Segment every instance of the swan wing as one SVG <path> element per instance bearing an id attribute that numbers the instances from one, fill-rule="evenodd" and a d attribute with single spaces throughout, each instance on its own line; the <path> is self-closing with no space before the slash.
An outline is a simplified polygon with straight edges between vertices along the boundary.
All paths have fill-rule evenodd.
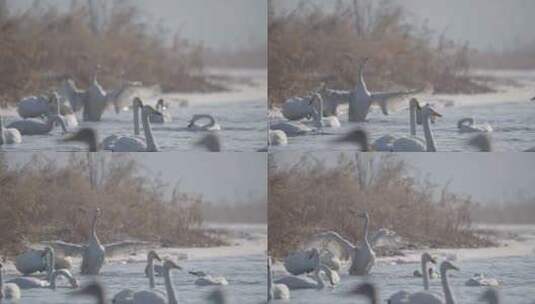
<path id="1" fill-rule="evenodd" d="M 342 90 L 325 89 L 322 93 L 324 97 L 324 99 L 337 101 L 339 103 L 349 103 L 350 100 L 352 95 L 352 91 Z"/>
<path id="2" fill-rule="evenodd" d="M 133 303 L 138 304 L 166 304 L 167 302 L 167 298 L 161 293 L 151 290 L 144 290 L 136 292 L 135 292 L 133 296 Z"/>
<path id="3" fill-rule="evenodd" d="M 108 244 L 104 245 L 106 253 L 107 256 L 110 257 L 124 252 L 128 252 L 134 249 L 138 249 L 146 247 L 152 245 L 148 242 L 138 241 L 126 240 L 128 241 L 122 241 Z"/>
<path id="4" fill-rule="evenodd" d="M 409 300 L 410 293 L 404 290 L 402 290 L 393 294 L 387 301 L 388 304 L 408 304 L 410 303 Z"/>
<path id="5" fill-rule="evenodd" d="M 371 95 L 372 101 L 380 107 L 384 115 L 389 115 L 389 109 L 394 111 L 405 105 L 406 105 L 406 98 L 410 96 L 418 94 L 423 92 L 423 88 L 418 90 L 413 90 L 393 92 L 386 92 L 372 93 Z"/>
<path id="6" fill-rule="evenodd" d="M 342 261 L 347 261 L 351 260 L 355 247 L 350 241 L 344 238 L 336 232 L 332 231 L 327 232 L 319 233 L 313 236 L 305 243 L 304 248 L 317 248 L 329 251 Z"/>
<path id="7" fill-rule="evenodd" d="M 147 150 L 147 146 L 144 140 L 138 137 L 130 136 L 122 136 L 117 138 L 111 147 L 112 152 L 143 152 Z"/>
<path id="8" fill-rule="evenodd" d="M 65 256 L 71 256 L 82 255 L 85 251 L 86 246 L 85 245 L 75 244 L 57 240 L 58 241 L 52 241 L 44 242 L 44 244 L 51 246 L 52 246 L 57 253 L 61 253 Z"/>

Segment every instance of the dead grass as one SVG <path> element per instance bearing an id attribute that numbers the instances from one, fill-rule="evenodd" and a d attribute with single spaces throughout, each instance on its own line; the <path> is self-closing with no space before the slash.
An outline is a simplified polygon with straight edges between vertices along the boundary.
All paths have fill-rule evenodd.
<path id="1" fill-rule="evenodd" d="M 475 235 L 470 228 L 471 223 L 470 212 L 473 204 L 470 199 L 450 193 L 445 186 L 438 200 L 433 198 L 433 192 L 438 188 L 430 183 L 419 184 L 414 180 L 405 176 L 406 164 L 392 156 L 371 156 L 371 154 L 357 154 L 353 160 L 341 154 L 337 166 L 330 167 L 310 156 L 303 156 L 302 160 L 290 168 L 278 168 L 275 159 L 271 157 L 269 173 L 269 207 L 268 214 L 269 236 L 269 250 L 271 255 L 282 257 L 300 245 L 300 241 L 319 231 L 333 230 L 355 242 L 361 238 L 363 226 L 362 221 L 356 220 L 355 213 L 366 210 L 370 213 L 372 230 L 384 227 L 395 231 L 415 246 L 446 247 L 470 247 L 489 246 L 490 242 Z"/>
<path id="2" fill-rule="evenodd" d="M 417 26 L 408 23 L 404 10 L 388 1 L 381 1 L 375 9 L 368 8 L 359 0 L 356 11 L 353 6 L 339 2 L 334 12 L 327 12 L 304 1 L 296 10 L 279 15 L 274 13 L 274 2 L 270 1 L 268 50 L 269 70 L 269 96 L 270 104 L 283 103 L 288 97 L 305 94 L 325 81 L 329 87 L 340 89 L 353 88 L 356 81 L 358 60 L 369 56 L 372 60 L 366 72 L 366 79 L 371 90 L 390 90 L 394 87 L 419 88 L 431 83 L 437 92 L 460 93 L 484 92 L 490 89 L 457 77 L 464 76 L 470 67 L 468 57 L 470 50 L 468 45 L 458 46 L 443 35 L 436 41 L 437 35 L 425 25 Z M 354 58 L 352 62 L 347 58 Z"/>
<path id="3" fill-rule="evenodd" d="M 25 242 L 36 242 L 44 240 L 58 239 L 78 243 L 86 240 L 89 229 L 90 217 L 94 208 L 99 207 L 104 211 L 99 225 L 99 236 L 103 242 L 109 242 L 124 238 L 133 238 L 157 242 L 171 246 L 198 246 L 221 245 L 222 241 L 211 235 L 206 234 L 200 229 L 203 219 L 201 214 L 202 200 L 196 196 L 181 192 L 176 188 L 171 198 L 165 196 L 167 186 L 157 179 L 146 178 L 140 174 L 140 165 L 126 155 L 82 154 L 72 154 L 66 165 L 58 165 L 55 161 L 37 157 L 23 166 L 15 168 L 7 168 L 4 157 L 0 158 L 0 236 L 2 240 L 0 247 L 0 254 L 13 254 L 23 248 Z M 88 215 L 83 210 L 91 211 Z"/>
<path id="4" fill-rule="evenodd" d="M 117 86 L 125 80 L 140 81 L 147 85 L 160 84 L 164 90 L 183 91 L 207 91 L 222 89 L 209 83 L 200 72 L 203 68 L 202 53 L 202 46 L 192 44 L 175 33 L 171 40 L 167 31 L 161 26 L 150 26 L 144 23 L 140 11 L 122 1 L 115 1 L 108 20 L 97 33 L 91 27 L 90 12 L 86 6 L 73 1 L 69 11 L 63 12 L 53 7 L 43 8 L 37 5 L 20 14 L 2 14 L 0 21 L 0 68 L 2 72 L 0 79 L 0 100 L 4 103 L 13 103 L 26 95 L 35 95 L 59 83 L 60 78 L 68 75 L 74 78 L 81 87 L 86 87 L 93 78 L 97 65 L 101 65 L 103 69 L 98 80 L 107 88 Z"/>

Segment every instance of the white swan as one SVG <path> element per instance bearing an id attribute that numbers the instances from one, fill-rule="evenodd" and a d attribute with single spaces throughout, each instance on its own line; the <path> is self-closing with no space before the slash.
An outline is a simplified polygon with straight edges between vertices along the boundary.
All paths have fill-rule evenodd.
<path id="1" fill-rule="evenodd" d="M 61 276 L 65 277 L 69 282 L 70 288 L 75 289 L 79 287 L 79 283 L 68 270 L 64 269 L 60 269 L 54 271 L 50 280 L 51 281 L 42 280 L 32 277 L 22 277 L 13 279 L 7 282 L 9 283 L 16 284 L 21 289 L 48 288 L 55 290 L 57 287 L 57 278 Z"/>
<path id="2" fill-rule="evenodd" d="M 21 296 L 21 292 L 19 287 L 15 284 L 9 283 L 4 283 L 3 280 L 3 265 L 4 264 L 0 263 L 0 302 L 8 301 L 7 302 L 8 304 L 9 302 L 16 303 L 20 300 Z"/>
<path id="3" fill-rule="evenodd" d="M 482 286 L 495 287 L 501 286 L 498 280 L 494 278 L 490 278 L 486 277 L 483 273 L 476 273 L 478 274 L 474 274 L 474 276 L 466 281 L 465 285 L 468 286 L 474 286 L 478 287 Z"/>
<path id="4" fill-rule="evenodd" d="M 204 274 L 202 275 L 197 275 L 198 277 L 199 278 L 195 280 L 194 284 L 198 286 L 224 286 L 229 284 L 225 277 L 221 277 L 223 276 L 214 277 L 208 274 Z"/>
<path id="5" fill-rule="evenodd" d="M 176 297 L 176 293 L 174 288 L 172 278 L 169 272 L 173 269 L 181 270 L 182 268 L 178 266 L 172 261 L 166 260 L 163 265 L 164 269 L 164 274 L 167 299 L 165 298 L 163 294 L 158 292 L 154 290 L 145 290 L 134 293 L 133 298 L 133 304 L 163 304 L 167 303 L 172 304 L 177 304 L 178 302 Z"/>
<path id="6" fill-rule="evenodd" d="M 377 292 L 377 290 L 373 284 L 369 283 L 363 283 L 359 285 L 352 291 L 353 294 L 360 295 L 367 298 L 371 304 L 378 304 L 379 302 L 379 298 Z"/>
<path id="7" fill-rule="evenodd" d="M 329 117 L 338 115 L 338 107 L 344 100 L 336 97 L 328 92 L 339 92 L 332 90 L 326 90 L 325 83 L 321 83 L 314 93 L 303 97 L 293 97 L 286 100 L 281 107 L 281 113 L 286 119 L 294 121 L 300 120 L 305 118 L 309 119 L 314 116 L 314 112 L 319 111 L 312 102 L 316 93 L 319 93 L 322 97 L 324 102 L 322 110 L 323 116 Z"/>
<path id="8" fill-rule="evenodd" d="M 216 123 L 216 121 L 213 116 L 212 116 L 208 114 L 195 114 L 190 121 L 187 128 L 193 131 L 217 131 L 221 130 L 221 129 L 220 125 Z M 197 120 L 198 121 L 202 119 L 207 119 L 210 121 L 206 124 L 202 125 L 197 124 Z"/>
<path id="9" fill-rule="evenodd" d="M 425 291 L 429 290 L 429 284 L 428 269 L 427 264 L 430 262 L 436 265 L 436 261 L 428 252 L 422 254 L 421 259 L 421 270 L 423 274 L 423 285 Z M 388 304 L 398 304 L 407 303 L 411 293 L 404 290 L 397 292 L 390 297 L 387 301 Z"/>
<path id="10" fill-rule="evenodd" d="M 44 258 L 47 256 L 47 250 L 46 248 L 43 250 L 39 250 L 31 249 L 23 253 L 16 256 L 15 261 L 15 265 L 16 269 L 24 275 L 29 275 L 36 272 L 42 272 L 47 270 L 48 259 Z M 55 269 L 66 269 L 70 270 L 72 267 L 72 259 L 68 257 L 56 255 L 54 253 L 55 261 Z"/>
<path id="11" fill-rule="evenodd" d="M 313 129 L 299 122 L 281 122 L 274 124 L 270 125 L 270 130 L 280 130 L 284 132 L 289 137 L 293 137 L 303 135 L 305 135 L 312 132 L 314 130 Z"/>
<path id="12" fill-rule="evenodd" d="M 324 117 L 324 100 L 320 93 L 314 93 L 311 102 L 312 103 L 318 99 L 319 104 L 318 109 L 313 111 L 314 124 L 316 128 L 320 129 L 324 127 L 329 128 L 337 128 L 341 127 L 340 121 L 337 116 L 330 116 Z"/>
<path id="13" fill-rule="evenodd" d="M 283 130 L 271 130 L 271 128 L 268 132 L 268 145 L 273 146 L 283 146 L 288 144 L 288 138 L 286 134 Z"/>
<path id="14" fill-rule="evenodd" d="M 336 99 L 349 103 L 349 110 L 348 114 L 350 122 L 361 122 L 365 121 L 370 109 L 371 105 L 375 104 L 379 105 L 384 115 L 388 115 L 388 111 L 389 105 L 398 102 L 408 96 L 420 93 L 423 90 L 411 90 L 402 92 L 372 93 L 368 91 L 367 86 L 364 80 L 364 69 L 369 59 L 365 58 L 360 65 L 359 70 L 359 78 L 356 86 L 354 90 L 349 91 L 325 90 L 325 93 L 329 98 Z"/>
<path id="15" fill-rule="evenodd" d="M 425 146 L 423 141 L 419 138 L 414 136 L 408 137 L 403 137 L 395 141 L 392 146 L 392 152 L 435 152 L 437 151 L 435 142 L 431 128 L 429 123 L 434 123 L 436 117 L 442 117 L 442 115 L 437 112 L 428 104 L 421 108 L 421 114 L 425 140 Z"/>
<path id="16" fill-rule="evenodd" d="M 162 261 L 161 259 L 155 251 L 152 250 L 147 253 L 147 265 L 145 269 L 145 273 L 149 280 L 149 289 L 155 289 L 154 270 L 154 260 Z M 116 294 L 112 300 L 112 303 L 117 304 L 129 304 L 133 303 L 134 299 L 135 292 L 131 289 L 124 289 Z M 163 271 L 163 266 L 162 269 Z"/>
<path id="17" fill-rule="evenodd" d="M 488 288 L 482 295 L 481 294 L 480 301 L 485 301 L 490 304 L 500 304 L 500 297 L 499 293 L 496 289 L 492 288 Z"/>
<path id="18" fill-rule="evenodd" d="M 290 292 L 289 287 L 283 284 L 274 284 L 273 279 L 273 273 L 271 268 L 272 264 L 272 260 L 270 256 L 268 256 L 267 266 L 268 278 L 268 303 L 272 300 L 289 300 L 290 298 Z"/>
<path id="19" fill-rule="evenodd" d="M 104 150 L 110 150 L 114 152 L 158 152 L 159 150 L 153 134 L 149 119 L 149 115 L 161 115 L 155 109 L 150 106 L 146 105 L 142 107 L 142 122 L 145 139 L 134 136 L 119 136 L 113 135 L 108 137 L 104 140 L 102 145 Z M 139 131 L 139 124 L 137 123 L 137 119 L 134 119 L 135 133 Z M 135 113 L 134 117 L 138 116 Z"/>
<path id="20" fill-rule="evenodd" d="M 410 133 L 411 139 L 414 139 L 422 148 L 425 147 L 425 142 L 417 137 L 416 136 L 416 127 L 417 123 L 421 125 L 421 108 L 418 101 L 414 98 L 412 98 L 409 103 L 409 119 Z M 381 137 L 376 140 L 372 145 L 373 151 L 384 151 L 389 152 L 393 151 L 393 144 L 400 138 L 388 134 Z"/>
<path id="21" fill-rule="evenodd" d="M 9 144 L 19 144 L 22 142 L 22 138 L 21 134 L 18 129 L 12 128 L 4 128 L 3 118 L 0 114 L 0 145 Z"/>
<path id="22" fill-rule="evenodd" d="M 364 227 L 362 246 L 353 245 L 350 241 L 342 237 L 337 232 L 332 231 L 316 234 L 312 239 L 315 241 L 322 240 L 328 242 L 333 241 L 340 247 L 345 258 L 351 259 L 351 265 L 349 269 L 349 275 L 368 275 L 375 264 L 376 255 L 368 238 L 369 226 L 369 216 L 367 212 L 357 215 L 365 220 Z"/>
<path id="23" fill-rule="evenodd" d="M 19 277 L 8 281 L 8 283 L 13 283 L 19 286 L 20 289 L 24 289 L 39 288 L 48 287 L 54 276 L 55 262 L 55 258 L 54 251 L 52 247 L 46 247 L 42 254 L 46 261 L 46 267 L 47 275 L 46 280 L 42 280 L 38 278 L 32 277 Z"/>
<path id="24" fill-rule="evenodd" d="M 40 96 L 33 96 L 25 97 L 17 103 L 17 111 L 20 117 L 25 119 L 26 118 L 33 118 L 40 117 L 45 114 L 49 111 L 49 99 L 45 94 Z"/>
<path id="25" fill-rule="evenodd" d="M 326 266 L 322 265 L 320 259 L 319 251 L 314 248 L 310 257 L 313 261 L 315 266 L 313 278 L 306 277 L 302 276 L 287 276 L 282 278 L 275 281 L 276 284 L 283 284 L 287 286 L 290 290 L 299 289 L 323 289 L 325 286 L 324 280 L 320 274 L 320 271 L 325 271 L 326 274 L 329 275 L 329 273 Z"/>
<path id="26" fill-rule="evenodd" d="M 291 253 L 285 257 L 284 262 L 285 267 L 288 272 L 294 275 L 300 275 L 300 274 L 313 272 L 315 268 L 315 265 L 313 261 L 310 257 L 313 257 L 313 250 L 317 247 L 315 247 L 305 250 L 299 250 Z M 341 269 L 342 263 L 339 258 L 330 251 L 322 249 L 320 252 L 320 260 L 322 264 L 326 266 L 330 269 L 337 271 Z"/>
<path id="27" fill-rule="evenodd" d="M 163 266 L 161 265 L 156 265 L 154 264 L 154 260 L 160 261 L 161 263 L 161 259 L 157 253 L 153 250 L 152 250 L 148 252 L 147 259 L 147 264 L 144 271 L 145 275 L 145 276 L 149 278 L 149 286 L 150 288 L 154 288 L 154 276 L 163 276 Z"/>
<path id="28" fill-rule="evenodd" d="M 17 129 L 21 135 L 44 135 L 50 133 L 54 127 L 54 124 L 57 123 L 61 126 L 64 133 L 68 133 L 66 125 L 63 119 L 56 115 L 50 115 L 45 122 L 39 119 L 26 119 L 13 122 L 8 125 L 7 128 Z"/>
<path id="29" fill-rule="evenodd" d="M 458 130 L 461 133 L 466 133 L 485 132 L 493 132 L 493 129 L 489 124 L 475 125 L 475 121 L 474 118 L 464 118 L 459 120 L 457 124 Z"/>
<path id="30" fill-rule="evenodd" d="M 441 279 L 445 301 L 434 294 L 427 291 L 423 291 L 414 293 L 409 296 L 409 303 L 414 304 L 444 304 L 442 303 L 451 304 L 455 303 L 449 284 L 447 273 L 448 270 L 460 270 L 449 261 L 445 261 L 441 263 L 440 269 Z"/>
<path id="31" fill-rule="evenodd" d="M 159 124 L 165 123 L 172 122 L 172 117 L 170 113 L 166 110 L 167 108 L 164 104 L 164 100 L 162 99 L 157 100 L 156 109 L 160 114 L 161 115 L 151 115 L 150 118 L 150 122 L 153 123 L 161 123 Z"/>

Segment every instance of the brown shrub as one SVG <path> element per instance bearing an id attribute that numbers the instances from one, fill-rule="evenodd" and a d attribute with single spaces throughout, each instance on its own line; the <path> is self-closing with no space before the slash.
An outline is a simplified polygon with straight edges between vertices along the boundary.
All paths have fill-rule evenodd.
<path id="1" fill-rule="evenodd" d="M 477 237 L 469 228 L 471 223 L 470 212 L 472 205 L 472 200 L 450 193 L 445 186 L 437 202 L 432 196 L 437 187 L 429 183 L 420 184 L 405 175 L 406 164 L 392 156 L 372 156 L 372 154 L 357 154 L 353 161 L 342 153 L 335 167 L 326 166 L 323 162 L 306 155 L 297 163 L 289 168 L 277 167 L 275 158 L 271 158 L 272 164 L 269 170 L 269 202 L 268 217 L 270 254 L 277 256 L 285 256 L 288 252 L 297 248 L 302 240 L 319 231 L 333 230 L 355 242 L 361 238 L 363 226 L 362 221 L 356 219 L 355 213 L 366 210 L 370 214 L 372 230 L 384 227 L 393 230 L 413 244 L 436 247 L 441 246 L 480 246 L 491 244 Z"/>

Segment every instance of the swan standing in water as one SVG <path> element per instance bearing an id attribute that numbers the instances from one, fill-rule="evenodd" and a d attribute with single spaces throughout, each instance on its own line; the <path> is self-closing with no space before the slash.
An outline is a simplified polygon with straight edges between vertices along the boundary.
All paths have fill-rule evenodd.
<path id="1" fill-rule="evenodd" d="M 286 133 L 282 130 L 271 130 L 271 128 L 268 132 L 268 145 L 273 146 L 283 146 L 288 144 L 288 139 Z"/>
<path id="2" fill-rule="evenodd" d="M 320 274 L 320 271 L 324 271 L 329 277 L 330 272 L 328 268 L 321 264 L 320 256 L 318 249 L 314 248 L 312 251 L 310 258 L 314 261 L 314 270 L 313 279 L 311 278 L 299 276 L 287 276 L 282 278 L 275 281 L 276 284 L 283 284 L 287 286 L 290 290 L 299 289 L 323 289 L 325 286 L 324 280 Z"/>
<path id="3" fill-rule="evenodd" d="M 464 118 L 459 120 L 457 124 L 458 130 L 461 133 L 468 133 L 483 132 L 488 132 L 486 133 L 493 132 L 493 131 L 492 127 L 488 124 L 479 125 L 475 125 L 475 121 L 474 118 Z"/>
<path id="4" fill-rule="evenodd" d="M 153 123 L 157 123 L 161 124 L 165 123 L 172 122 L 172 117 L 167 108 L 164 104 L 164 100 L 162 99 L 157 100 L 156 109 L 160 114 L 161 115 L 151 115 L 150 118 L 150 122 Z"/>
<path id="5" fill-rule="evenodd" d="M 500 298 L 499 294 L 497 290 L 493 288 L 489 288 L 481 295 L 480 300 L 480 301 L 484 301 L 490 304 L 500 304 Z"/>
<path id="6" fill-rule="evenodd" d="M 449 261 L 445 261 L 441 263 L 440 269 L 441 279 L 445 301 L 434 294 L 427 291 L 425 291 L 414 293 L 409 296 L 409 303 L 414 304 L 454 304 L 455 302 L 453 295 L 450 288 L 447 273 L 448 270 L 460 270 Z"/>
<path id="7" fill-rule="evenodd" d="M 149 289 L 155 289 L 154 270 L 154 260 L 162 261 L 161 259 L 155 251 L 152 250 L 147 253 L 147 265 L 145 269 L 145 273 L 149 280 Z M 111 303 L 118 304 L 129 304 L 134 303 L 134 297 L 137 292 L 135 292 L 131 289 L 124 289 L 115 295 Z M 162 271 L 164 269 L 162 266 Z M 144 292 L 143 290 L 139 292 Z"/>
<path id="8" fill-rule="evenodd" d="M 271 268 L 272 264 L 272 260 L 270 256 L 268 256 L 267 266 L 268 278 L 268 303 L 272 300 L 289 300 L 290 298 L 290 292 L 289 287 L 283 284 L 274 284 L 273 279 L 273 273 Z"/>
<path id="9" fill-rule="evenodd" d="M 369 283 L 364 283 L 359 285 L 351 292 L 356 295 L 360 295 L 367 298 L 371 304 L 377 304 L 379 303 L 377 290 L 373 284 Z"/>
<path id="10" fill-rule="evenodd" d="M 430 262 L 436 265 L 436 260 L 428 253 L 423 253 L 421 257 L 421 270 L 423 274 L 423 285 L 425 291 L 429 290 L 429 279 L 428 274 L 429 276 L 427 264 Z M 390 297 L 387 301 L 388 304 L 399 304 L 406 303 L 411 295 L 412 294 L 404 290 L 403 290 L 398 292 L 397 292 Z"/>
<path id="11" fill-rule="evenodd" d="M 220 125 L 216 123 L 216 121 L 213 116 L 212 116 L 208 114 L 195 114 L 191 120 L 190 121 L 187 127 L 191 130 L 194 131 L 217 131 L 221 130 L 221 129 Z M 210 121 L 206 124 L 202 125 L 197 124 L 197 120 L 198 121 L 202 119 L 207 119 Z"/>
<path id="12" fill-rule="evenodd" d="M 18 129 L 14 128 L 6 128 L 4 127 L 3 118 L 0 113 L 0 145 L 9 144 L 19 144 L 22 142 L 22 138 L 21 134 Z"/>
<path id="13" fill-rule="evenodd" d="M 3 280 L 3 265 L 4 264 L 0 263 L 0 304 L 7 300 L 7 303 L 16 303 L 20 300 L 21 296 L 21 292 L 19 287 L 15 284 L 11 283 L 4 283 Z"/>

